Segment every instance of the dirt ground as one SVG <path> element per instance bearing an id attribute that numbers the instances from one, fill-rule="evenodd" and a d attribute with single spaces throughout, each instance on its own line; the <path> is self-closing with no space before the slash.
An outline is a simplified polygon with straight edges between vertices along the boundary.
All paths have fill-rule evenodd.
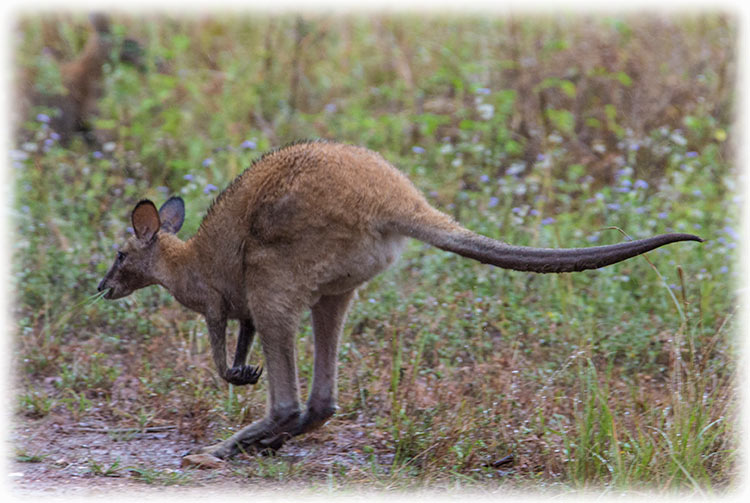
<path id="1" fill-rule="evenodd" d="M 138 433 L 131 431 L 107 432 L 107 424 L 60 424 L 53 416 L 40 420 L 17 418 L 14 422 L 10 439 L 11 457 L 8 464 L 8 488 L 14 496 L 88 496 L 148 494 L 178 494 L 186 489 L 192 492 L 220 488 L 222 493 L 260 491 L 272 495 L 279 491 L 289 492 L 290 467 L 295 465 L 303 467 L 297 490 L 313 495 L 326 490 L 325 473 L 336 462 L 358 465 L 366 463 L 365 455 L 356 447 L 329 432 L 316 432 L 290 441 L 275 455 L 270 467 L 285 470 L 283 485 L 270 469 L 258 471 L 258 456 L 239 456 L 217 468 L 181 467 L 182 455 L 199 445 L 193 438 L 171 427 Z"/>

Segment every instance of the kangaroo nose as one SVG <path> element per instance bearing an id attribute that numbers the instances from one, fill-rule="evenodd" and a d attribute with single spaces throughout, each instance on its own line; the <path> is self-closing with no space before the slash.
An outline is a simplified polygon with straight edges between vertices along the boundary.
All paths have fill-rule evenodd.
<path id="1" fill-rule="evenodd" d="M 97 291 L 100 292 L 105 289 L 104 285 L 105 281 L 104 278 L 99 284 L 97 288 Z"/>

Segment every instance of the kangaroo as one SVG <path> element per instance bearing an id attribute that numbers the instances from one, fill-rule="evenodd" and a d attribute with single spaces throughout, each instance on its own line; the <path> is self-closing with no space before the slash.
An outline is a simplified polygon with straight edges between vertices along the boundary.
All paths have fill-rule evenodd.
<path id="1" fill-rule="evenodd" d="M 286 439 L 309 431 L 325 423 L 336 412 L 337 350 L 346 315 L 358 287 L 394 263 L 408 238 L 415 238 L 439 248 L 498 267 L 540 273 L 561 273 L 605 267 L 675 241 L 703 241 L 692 234 L 667 234 L 619 244 L 586 248 L 554 249 L 514 246 L 468 231 L 449 216 L 433 208 L 407 178 L 380 155 L 364 148 L 330 142 L 316 141 L 293 144 L 264 154 L 215 198 L 195 235 L 184 242 L 176 236 L 184 220 L 184 202 L 178 197 L 169 198 L 158 211 L 150 200 L 141 200 L 130 215 L 134 233 L 120 249 L 114 263 L 97 288 L 108 299 L 117 299 L 155 283 L 168 289 L 181 304 L 205 316 L 215 364 L 223 379 L 258 380 L 259 367 L 242 366 L 255 327 L 260 340 L 268 379 L 268 403 L 266 415 L 220 443 L 194 451 L 225 459 L 239 452 L 280 448 Z M 300 407 L 294 336 L 304 310 L 311 309 L 314 338 L 314 366 L 311 391 L 304 412 Z M 241 320 L 240 339 L 233 369 L 227 369 L 225 335 L 228 318 Z"/>
<path id="2" fill-rule="evenodd" d="M 93 30 L 80 55 L 74 60 L 60 65 L 60 74 L 65 94 L 38 96 L 35 101 L 43 105 L 60 110 L 50 121 L 50 127 L 60 135 L 60 141 L 63 146 L 68 146 L 74 134 L 80 133 L 89 147 L 97 145 L 89 120 L 96 108 L 96 101 L 101 92 L 104 64 L 109 61 L 113 43 L 108 15 L 93 13 L 89 17 Z M 119 60 L 136 66 L 140 71 L 145 70 L 140 60 L 142 52 L 140 46 L 135 40 L 125 39 L 119 53 Z"/>

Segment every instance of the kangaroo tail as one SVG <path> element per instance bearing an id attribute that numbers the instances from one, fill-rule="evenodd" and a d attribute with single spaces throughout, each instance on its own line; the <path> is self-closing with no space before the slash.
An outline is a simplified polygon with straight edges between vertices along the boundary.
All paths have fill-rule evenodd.
<path id="1" fill-rule="evenodd" d="M 573 272 L 604 267 L 631 258 L 667 244 L 680 241 L 704 241 L 700 237 L 689 234 L 674 233 L 658 235 L 653 237 L 611 245 L 582 248 L 555 249 L 514 246 L 477 234 L 462 227 L 448 216 L 428 206 L 408 218 L 391 221 L 390 227 L 398 233 L 423 241 L 441 249 L 505 269 L 543 273 Z"/>

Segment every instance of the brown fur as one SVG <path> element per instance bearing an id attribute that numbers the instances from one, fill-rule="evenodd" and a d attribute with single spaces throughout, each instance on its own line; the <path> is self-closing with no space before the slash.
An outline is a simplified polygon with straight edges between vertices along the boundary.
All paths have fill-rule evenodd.
<path id="1" fill-rule="evenodd" d="M 407 237 L 418 238 L 441 248 L 502 267 L 541 272 L 580 270 L 615 263 L 669 242 L 701 239 L 688 234 L 672 234 L 624 244 L 583 249 L 555 250 L 514 247 L 470 232 L 430 206 L 408 179 L 379 155 L 363 148 L 324 142 L 295 144 L 265 155 L 241 175 L 214 201 L 196 234 L 185 242 L 176 237 L 185 212 L 181 198 L 170 198 L 158 212 L 151 201 L 141 201 L 132 212 L 135 235 L 128 240 L 98 289 L 115 299 L 153 283 L 166 287 L 184 305 L 206 316 L 216 368 L 226 380 L 232 377 L 226 363 L 225 332 L 228 318 L 244 320 L 246 336 L 252 338 L 252 323 L 257 328 L 266 364 L 269 388 L 268 415 L 221 443 L 203 450 L 216 456 L 228 457 L 243 449 L 278 448 L 287 437 L 303 433 L 323 424 L 336 410 L 336 359 L 339 337 L 356 288 L 395 262 Z M 302 312 L 311 308 L 315 350 L 313 383 L 304 413 L 300 410 L 294 338 Z M 243 364 L 245 355 L 239 346 L 234 368 Z"/>

